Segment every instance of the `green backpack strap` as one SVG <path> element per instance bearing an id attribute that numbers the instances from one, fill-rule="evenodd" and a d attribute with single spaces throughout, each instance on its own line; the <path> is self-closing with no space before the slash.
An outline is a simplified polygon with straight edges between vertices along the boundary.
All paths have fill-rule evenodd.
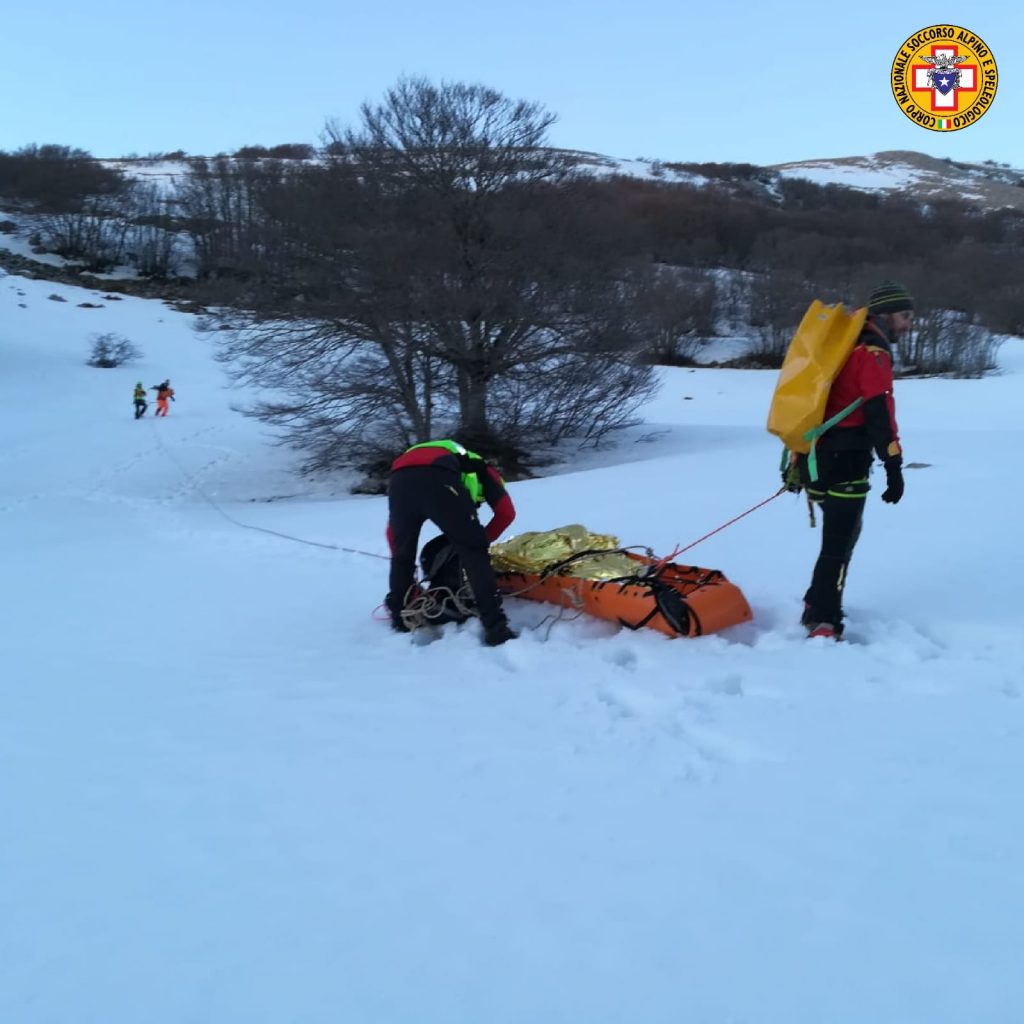
<path id="1" fill-rule="evenodd" d="M 803 436 L 805 440 L 810 442 L 811 446 L 808 455 L 808 472 L 811 482 L 817 481 L 818 477 L 816 453 L 816 444 L 818 439 L 833 426 L 844 419 L 864 402 L 863 397 L 858 397 L 845 408 L 820 425 L 806 432 Z"/>

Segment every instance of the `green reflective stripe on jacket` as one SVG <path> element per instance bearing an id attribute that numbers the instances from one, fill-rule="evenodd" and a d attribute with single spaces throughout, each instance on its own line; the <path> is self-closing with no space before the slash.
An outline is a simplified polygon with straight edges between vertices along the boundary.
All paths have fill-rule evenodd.
<path id="1" fill-rule="evenodd" d="M 442 447 L 454 454 L 484 461 L 477 453 L 471 451 L 454 441 L 445 439 L 413 445 L 409 450 L 431 447 Z M 462 484 L 468 492 L 475 505 L 480 505 L 484 500 L 484 492 L 482 480 L 476 472 L 465 472 L 461 474 Z"/>

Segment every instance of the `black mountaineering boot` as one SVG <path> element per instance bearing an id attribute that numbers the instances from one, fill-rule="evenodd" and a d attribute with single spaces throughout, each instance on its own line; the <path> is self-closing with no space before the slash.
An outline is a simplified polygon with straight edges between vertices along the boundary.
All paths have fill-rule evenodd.
<path id="1" fill-rule="evenodd" d="M 510 627 L 506 619 L 503 616 L 501 619 L 484 629 L 483 642 L 486 646 L 492 647 L 501 645 L 510 640 L 518 638 L 519 634 Z"/>

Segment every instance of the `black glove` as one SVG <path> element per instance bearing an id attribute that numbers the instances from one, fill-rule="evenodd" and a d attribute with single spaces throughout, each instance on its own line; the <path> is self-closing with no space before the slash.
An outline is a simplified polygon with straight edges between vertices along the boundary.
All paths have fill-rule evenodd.
<path id="1" fill-rule="evenodd" d="M 902 471 L 902 458 L 898 456 L 885 460 L 884 465 L 888 485 L 882 495 L 882 501 L 886 503 L 895 504 L 899 503 L 904 493 L 904 481 Z"/>

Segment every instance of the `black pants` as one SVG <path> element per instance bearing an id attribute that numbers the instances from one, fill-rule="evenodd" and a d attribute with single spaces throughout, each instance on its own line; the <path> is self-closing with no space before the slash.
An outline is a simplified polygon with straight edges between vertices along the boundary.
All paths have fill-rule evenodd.
<path id="1" fill-rule="evenodd" d="M 135 418 L 137 419 L 142 417 L 145 413 L 148 406 L 146 402 L 142 400 L 135 400 Z"/>
<path id="2" fill-rule="evenodd" d="M 504 619 L 496 580 L 488 554 L 489 542 L 477 516 L 476 509 L 458 474 L 442 468 L 424 466 L 401 469 L 391 475 L 388 491 L 391 538 L 393 547 L 389 579 L 389 592 L 386 603 L 393 617 L 400 612 L 408 589 L 413 583 L 420 531 L 425 521 L 429 519 L 443 532 L 455 549 L 472 589 L 482 624 L 486 628 L 497 624 Z"/>
<path id="3" fill-rule="evenodd" d="M 846 451 L 830 452 L 826 450 L 818 455 L 820 479 L 807 485 L 808 494 L 821 505 L 822 513 L 822 540 L 820 553 L 814 568 L 811 583 L 804 597 L 807 607 L 803 618 L 806 623 L 828 623 L 841 628 L 843 617 L 842 598 L 852 554 L 861 532 L 864 508 L 869 487 L 867 480 L 872 460 L 871 451 Z"/>

